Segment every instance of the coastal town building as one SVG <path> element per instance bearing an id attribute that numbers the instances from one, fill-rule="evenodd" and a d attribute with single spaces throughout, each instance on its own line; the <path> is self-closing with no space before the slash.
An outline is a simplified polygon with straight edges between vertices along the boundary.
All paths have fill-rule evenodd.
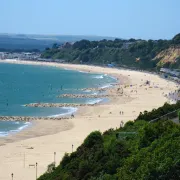
<path id="1" fill-rule="evenodd" d="M 20 53 L 16 52 L 0 52 L 0 58 L 1 60 L 6 59 L 14 59 L 29 60 L 37 60 L 39 57 L 40 59 L 41 53 L 33 52 L 29 53 L 31 52 L 18 52 Z"/>
<path id="2" fill-rule="evenodd" d="M 160 72 L 168 74 L 175 77 L 180 77 L 180 70 L 176 69 L 178 70 L 175 69 L 173 70 L 166 68 L 162 68 L 161 67 Z"/>

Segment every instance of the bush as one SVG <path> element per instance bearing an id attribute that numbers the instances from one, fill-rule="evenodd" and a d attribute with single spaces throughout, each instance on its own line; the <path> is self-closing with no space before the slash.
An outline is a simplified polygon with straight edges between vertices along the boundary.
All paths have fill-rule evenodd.
<path id="1" fill-rule="evenodd" d="M 50 164 L 48 170 L 51 173 L 46 173 L 37 180 L 110 180 L 116 180 L 120 179 L 125 180 L 140 180 L 144 179 L 149 180 L 153 179 L 162 180 L 173 180 L 180 179 L 180 126 L 171 121 L 163 120 L 152 123 L 148 123 L 147 121 L 139 120 L 134 122 L 128 122 L 124 127 L 114 130 L 111 129 L 102 135 L 99 131 L 92 132 L 84 141 L 84 143 L 74 152 L 69 155 L 66 154 L 58 167 L 53 170 Z M 146 112 L 147 117 L 156 115 L 163 112 L 177 108 L 177 105 L 166 105 L 166 108 L 161 107 L 160 111 L 154 110 L 150 112 Z M 128 138 L 124 139 L 116 138 L 116 134 L 121 133 L 135 132 Z"/>
<path id="2" fill-rule="evenodd" d="M 91 148 L 96 145 L 103 143 L 103 139 L 101 133 L 98 131 L 97 131 L 90 133 L 90 134 L 84 141 L 83 145 L 88 148 Z"/>
<path id="3" fill-rule="evenodd" d="M 171 105 L 167 103 L 166 103 L 161 107 L 157 109 L 154 109 L 150 112 L 146 111 L 145 110 L 143 114 L 142 111 L 137 118 L 136 120 L 141 120 L 150 121 L 160 117 L 167 114 L 180 108 L 180 102 L 176 102 L 178 103 Z M 173 113 L 167 116 L 170 118 L 178 117 L 177 116 L 177 114 L 175 113 Z"/>
<path id="4" fill-rule="evenodd" d="M 54 171 L 55 169 L 55 165 L 56 164 L 52 163 L 48 165 L 47 169 L 47 173 L 50 173 Z"/>

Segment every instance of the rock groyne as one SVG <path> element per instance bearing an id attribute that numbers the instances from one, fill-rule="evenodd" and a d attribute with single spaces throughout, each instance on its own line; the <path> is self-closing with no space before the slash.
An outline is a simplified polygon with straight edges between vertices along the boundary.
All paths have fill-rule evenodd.
<path id="1" fill-rule="evenodd" d="M 63 94 L 59 96 L 56 97 L 61 98 L 67 98 L 65 97 L 70 98 L 106 98 L 111 97 L 122 96 L 122 94 L 110 94 L 112 95 L 108 94 Z"/>
<path id="2" fill-rule="evenodd" d="M 76 107 L 89 106 L 93 106 L 97 105 L 97 103 L 93 104 L 81 104 L 67 103 L 29 103 L 31 104 L 26 104 L 23 106 L 28 107 Z"/>
<path id="3" fill-rule="evenodd" d="M 68 117 L 37 117 L 23 116 L 0 116 L 0 120 L 3 121 L 23 121 L 27 122 L 37 120 L 60 120 L 71 119 Z"/>

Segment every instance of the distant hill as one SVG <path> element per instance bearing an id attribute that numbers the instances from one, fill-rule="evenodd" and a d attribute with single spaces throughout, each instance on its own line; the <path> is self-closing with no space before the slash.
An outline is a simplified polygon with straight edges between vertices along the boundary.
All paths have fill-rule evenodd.
<path id="1" fill-rule="evenodd" d="M 169 40 L 149 40 L 133 39 L 125 40 L 121 39 L 107 40 L 94 41 L 84 40 L 78 41 L 73 44 L 67 43 L 60 46 L 54 46 L 50 49 L 46 49 L 42 55 L 42 58 L 59 59 L 63 59 L 71 63 L 93 64 L 102 65 L 109 64 L 111 63 L 115 65 L 120 67 L 124 67 L 144 69 L 153 70 L 157 68 L 164 67 L 171 68 L 180 69 L 180 34 L 177 34 L 173 39 Z"/>
<path id="2" fill-rule="evenodd" d="M 7 49 L 11 50 L 18 49 L 26 49 L 24 50 L 32 49 L 36 49 L 43 50 L 48 47 L 51 47 L 54 43 L 61 44 L 65 42 L 73 42 L 78 41 L 84 39 L 92 40 L 111 39 L 115 39 L 113 38 L 108 37 L 90 36 L 81 36 L 55 35 L 36 35 L 18 34 L 0 34 L 0 49 Z"/>

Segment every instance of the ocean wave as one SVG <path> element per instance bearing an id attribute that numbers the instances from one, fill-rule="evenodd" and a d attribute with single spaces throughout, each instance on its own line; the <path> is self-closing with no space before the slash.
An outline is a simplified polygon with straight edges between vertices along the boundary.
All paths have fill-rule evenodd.
<path id="1" fill-rule="evenodd" d="M 103 79 L 105 77 L 102 75 L 95 75 L 97 76 L 93 76 L 93 78 L 99 79 Z"/>
<path id="2" fill-rule="evenodd" d="M 0 137 L 4 137 L 7 136 L 12 133 L 16 133 L 21 131 L 22 130 L 26 128 L 30 125 L 31 125 L 31 122 L 25 122 L 23 125 L 16 129 L 7 131 L 0 131 Z M 14 123 L 19 124 L 21 123 L 18 121 Z"/>
<path id="3" fill-rule="evenodd" d="M 88 73 L 88 72 L 80 70 L 77 72 L 84 73 Z"/>
<path id="4" fill-rule="evenodd" d="M 98 93 L 96 92 L 94 93 L 91 94 L 93 95 L 98 95 Z"/>
<path id="5" fill-rule="evenodd" d="M 107 76 L 114 80 L 118 80 L 116 77 L 112 76 Z"/>
<path id="6" fill-rule="evenodd" d="M 62 68 L 65 70 L 70 70 L 72 69 L 66 68 Z"/>
<path id="7" fill-rule="evenodd" d="M 91 90 L 84 90 L 86 91 L 82 91 L 85 92 L 91 92 Z"/>
<path id="8" fill-rule="evenodd" d="M 3 137 L 8 136 L 8 132 L 1 132 L 0 130 L 0 137 Z"/>
<path id="9" fill-rule="evenodd" d="M 107 84 L 101 87 L 103 89 L 108 88 L 114 86 L 111 84 Z"/>
<path id="10" fill-rule="evenodd" d="M 24 125 L 18 128 L 17 132 L 22 130 L 26 128 L 30 125 L 31 125 L 31 122 L 25 122 Z"/>
<path id="11" fill-rule="evenodd" d="M 20 124 L 20 122 L 19 121 L 15 121 L 14 124 Z"/>
<path id="12" fill-rule="evenodd" d="M 65 113 L 63 113 L 49 116 L 47 117 L 59 117 L 66 116 L 72 114 L 76 112 L 78 108 L 70 107 L 62 107 L 62 109 L 69 110 Z"/>
<path id="13" fill-rule="evenodd" d="M 103 99 L 91 99 L 93 100 L 89 100 L 88 99 L 87 104 L 95 104 L 99 103 L 103 101 Z"/>

